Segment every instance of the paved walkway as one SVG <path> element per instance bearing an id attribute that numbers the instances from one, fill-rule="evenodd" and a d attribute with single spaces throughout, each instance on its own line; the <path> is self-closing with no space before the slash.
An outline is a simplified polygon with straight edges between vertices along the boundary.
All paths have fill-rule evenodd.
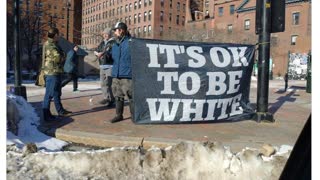
<path id="1" fill-rule="evenodd" d="M 124 115 L 126 120 L 113 124 L 108 121 L 115 115 L 115 108 L 108 109 L 98 104 L 101 94 L 98 81 L 84 82 L 80 82 L 79 86 L 80 92 L 74 94 L 72 91 L 71 83 L 63 89 L 62 102 L 65 108 L 74 112 L 72 116 L 61 119 L 59 122 L 49 123 L 42 123 L 41 130 L 58 138 L 63 140 L 91 145 L 108 147 L 115 146 L 138 146 L 143 138 L 144 138 L 144 146 L 148 147 L 154 145 L 161 147 L 165 147 L 183 141 L 221 141 L 225 146 L 230 146 L 233 151 L 238 151 L 246 147 L 253 147 L 258 148 L 264 143 L 268 143 L 278 146 L 285 144 L 293 146 L 298 136 L 311 112 L 311 94 L 305 92 L 306 81 L 289 81 L 289 90 L 286 92 L 281 91 L 284 86 L 283 81 L 277 80 L 270 81 L 269 98 L 269 112 L 274 113 L 275 123 L 259 123 L 249 120 L 239 122 L 227 123 L 218 123 L 171 125 L 135 125 L 130 118 L 129 107 L 126 105 Z M 26 84 L 28 100 L 37 109 L 40 115 L 42 98 L 43 100 L 44 89 L 31 85 Z M 251 103 L 255 105 L 256 101 L 256 81 L 252 81 L 250 99 Z M 55 113 L 53 102 L 50 109 Z M 93 104 L 89 103 L 91 96 L 93 99 Z"/>

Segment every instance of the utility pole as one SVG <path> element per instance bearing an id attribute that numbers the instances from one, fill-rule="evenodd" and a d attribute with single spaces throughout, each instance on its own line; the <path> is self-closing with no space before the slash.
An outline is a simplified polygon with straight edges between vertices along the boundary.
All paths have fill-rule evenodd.
<path id="1" fill-rule="evenodd" d="M 14 39 L 15 57 L 15 63 L 14 67 L 15 75 L 15 82 L 14 87 L 10 87 L 10 91 L 14 93 L 16 95 L 24 97 L 26 99 L 27 99 L 26 92 L 26 88 L 25 86 L 21 86 L 22 78 L 21 80 L 21 75 L 20 52 L 20 10 L 19 6 L 20 1 L 19 0 L 15 0 L 14 11 L 15 11 L 14 16 Z"/>
<path id="2" fill-rule="evenodd" d="M 268 108 L 269 78 L 269 72 L 270 50 L 270 45 L 271 23 L 271 0 L 260 0 L 260 7 L 257 6 L 257 8 L 260 8 L 261 14 L 260 18 L 261 24 L 261 33 L 259 33 L 258 66 L 258 77 L 257 100 L 257 121 L 265 120 L 269 121 L 274 122 L 273 115 L 268 112 Z"/>
<path id="3" fill-rule="evenodd" d="M 270 122 L 274 122 L 273 114 L 268 112 L 268 103 L 269 83 L 270 49 L 270 39 L 271 33 L 283 32 L 285 28 L 285 0 L 256 0 L 256 32 L 259 36 L 258 63 L 258 76 L 257 99 L 257 107 L 255 119 L 259 122 L 264 121 Z"/>
<path id="4" fill-rule="evenodd" d="M 70 13 L 69 15 L 70 11 L 70 4 L 69 0 L 68 0 L 67 5 L 67 27 L 66 38 L 69 42 L 69 17 Z"/>

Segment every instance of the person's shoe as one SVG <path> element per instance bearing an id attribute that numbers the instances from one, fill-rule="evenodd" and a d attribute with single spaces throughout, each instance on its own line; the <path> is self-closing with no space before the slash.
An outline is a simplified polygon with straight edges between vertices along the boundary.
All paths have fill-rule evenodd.
<path id="1" fill-rule="evenodd" d="M 53 116 L 50 111 L 49 109 L 42 109 L 43 113 L 43 121 L 47 122 L 51 122 L 56 120 L 58 118 L 54 116 Z"/>
<path id="2" fill-rule="evenodd" d="M 77 89 L 74 89 L 73 92 L 74 93 L 76 93 L 81 92 Z"/>
<path id="3" fill-rule="evenodd" d="M 120 121 L 123 120 L 123 116 L 122 115 L 118 115 L 112 119 L 111 122 L 111 123 L 115 123 Z"/>
<path id="4" fill-rule="evenodd" d="M 99 104 L 104 105 L 108 103 L 109 101 L 106 99 L 104 99 L 98 102 Z"/>
<path id="5" fill-rule="evenodd" d="M 115 106 L 115 102 L 113 101 L 109 101 L 106 103 L 106 107 L 110 108 Z"/>
<path id="6" fill-rule="evenodd" d="M 59 112 L 59 116 L 65 116 L 63 117 L 71 115 L 72 113 L 73 112 L 66 110 L 62 110 L 64 111 Z"/>

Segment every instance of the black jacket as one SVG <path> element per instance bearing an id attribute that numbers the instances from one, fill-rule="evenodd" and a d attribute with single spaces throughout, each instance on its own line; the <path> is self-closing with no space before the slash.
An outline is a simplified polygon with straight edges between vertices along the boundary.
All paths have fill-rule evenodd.
<path id="1" fill-rule="evenodd" d="M 99 59 L 99 65 L 111 65 L 113 64 L 113 60 L 109 53 L 107 52 L 111 52 L 112 45 L 113 45 L 115 41 L 113 39 L 109 39 L 111 40 L 108 40 L 107 44 L 105 46 L 105 42 L 103 41 L 100 43 L 96 50 L 98 52 L 104 52 L 103 56 Z"/>

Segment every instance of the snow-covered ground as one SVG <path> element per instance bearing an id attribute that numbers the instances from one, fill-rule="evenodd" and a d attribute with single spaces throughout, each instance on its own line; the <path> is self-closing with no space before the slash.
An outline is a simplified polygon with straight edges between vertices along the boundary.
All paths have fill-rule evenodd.
<path id="1" fill-rule="evenodd" d="M 190 143 L 182 142 L 179 144 L 162 149 L 155 147 L 148 149 L 141 147 L 117 147 L 101 150 L 80 151 L 74 152 L 60 151 L 67 143 L 63 141 L 47 136 L 38 131 L 39 119 L 33 107 L 22 98 L 8 93 L 6 98 L 16 106 L 19 113 L 19 119 L 17 135 L 7 130 L 7 171 L 7 179 L 73 179 L 184 179 L 260 179 L 278 179 L 291 151 L 292 147 L 288 146 L 279 147 L 281 148 L 269 146 L 275 150 L 273 155 L 264 156 L 261 150 L 248 148 L 236 153 L 230 151 L 230 148 L 224 146 L 220 143 L 214 142 L 208 142 Z M 36 149 L 32 146 L 32 142 L 36 145 Z M 7 121 L 12 122 L 9 118 Z"/>

